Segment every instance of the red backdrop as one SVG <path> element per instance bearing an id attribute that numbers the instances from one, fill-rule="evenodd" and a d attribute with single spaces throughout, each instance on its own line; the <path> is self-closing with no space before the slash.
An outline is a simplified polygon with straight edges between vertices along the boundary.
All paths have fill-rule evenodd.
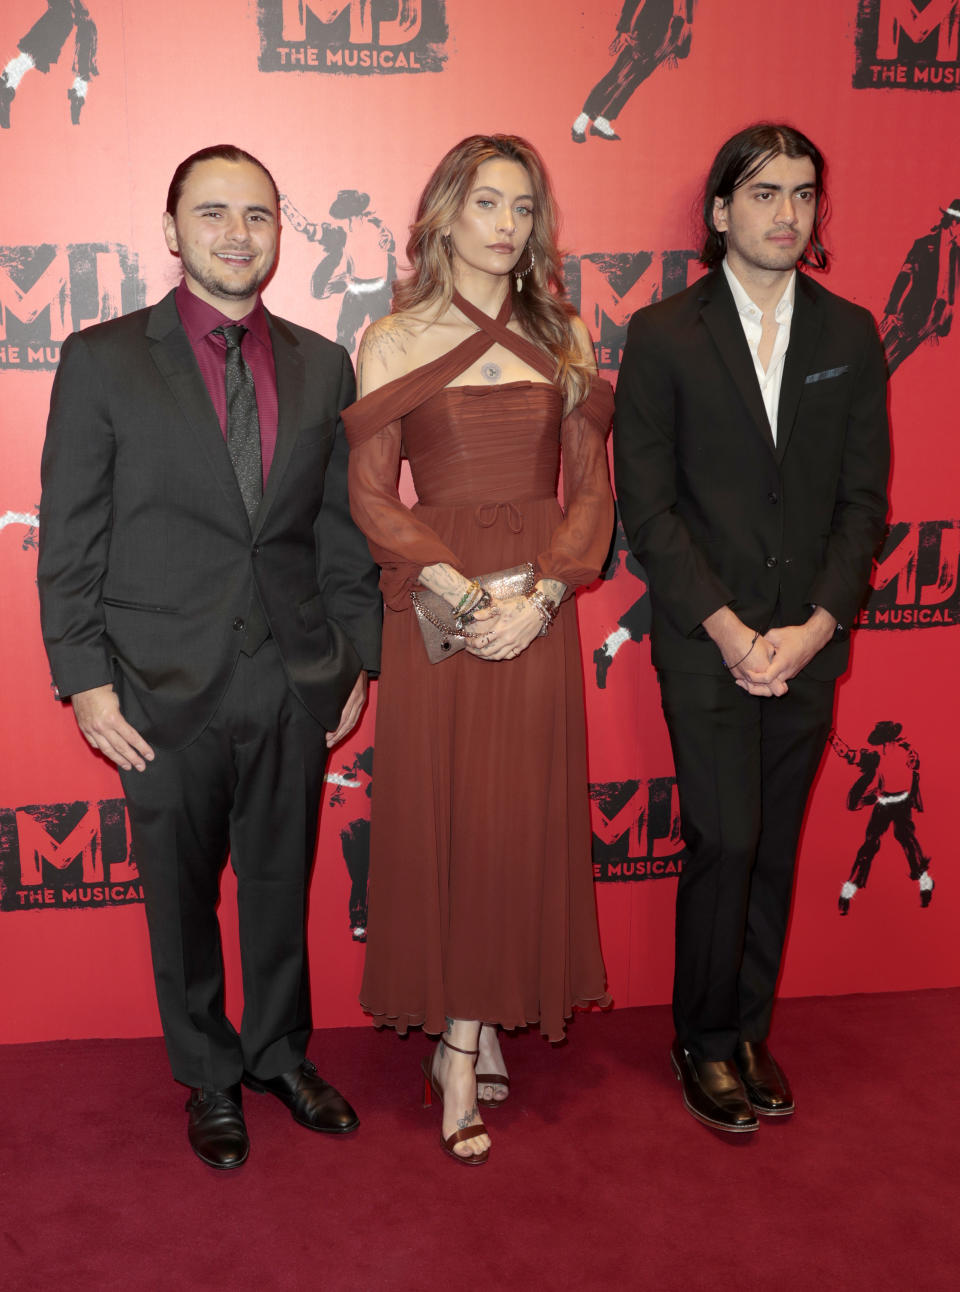
<path id="1" fill-rule="evenodd" d="M 0 675 L 3 687 L 0 814 L 0 1041 L 158 1032 L 144 918 L 115 772 L 83 745 L 68 708 L 53 700 L 37 619 L 35 580 L 38 467 L 53 368 L 65 333 L 156 299 L 177 280 L 159 228 L 166 187 L 176 163 L 198 147 L 228 139 L 264 158 L 286 199 L 279 268 L 266 294 L 273 311 L 350 341 L 351 309 L 363 312 L 357 283 L 392 274 L 421 185 L 443 151 L 469 132 L 512 131 L 531 138 L 549 163 L 563 213 L 569 282 L 612 380 L 629 313 L 695 277 L 696 191 L 721 140 L 759 117 L 792 121 L 818 141 L 829 159 L 831 288 L 871 308 L 889 334 L 893 436 L 892 530 L 838 700 L 837 731 L 859 749 L 878 720 L 896 721 L 919 756 L 924 810 L 915 823 L 938 887 L 925 911 L 894 838 L 885 837 L 867 887 L 844 920 L 836 906 L 870 813 L 846 807 L 856 769 L 827 751 L 807 821 L 782 991 L 793 994 L 901 989 L 958 983 L 949 778 L 958 718 L 950 670 L 957 653 L 959 535 L 955 403 L 959 326 L 951 328 L 960 257 L 948 244 L 951 208 L 960 208 L 960 167 L 956 166 L 958 0 L 810 0 L 803 6 L 766 0 L 702 0 L 693 6 L 691 36 L 657 65 L 654 0 L 636 18 L 636 86 L 616 112 L 617 141 L 573 141 L 570 128 L 591 88 L 611 69 L 621 2 L 469 0 L 263 0 L 228 6 L 170 0 L 162 6 L 113 0 L 11 0 L 0 15 L 0 62 L 18 82 L 0 144 L 4 188 L 0 237 L 0 379 L 4 468 L 0 488 Z M 620 1006 L 669 998 L 678 827 L 669 751 L 649 658 L 643 576 L 618 553 L 613 575 L 580 595 L 600 920 L 611 990 Z M 310 922 L 316 1024 L 363 1023 L 356 999 L 362 960 L 340 832 L 368 815 L 367 774 L 354 760 L 373 744 L 373 703 L 359 731 L 332 759 L 314 878 Z M 222 901 L 232 1007 L 239 1007 L 230 872 Z M 74 124 L 68 92 L 80 75 L 87 95 Z M 363 826 L 347 837 L 362 862 Z M 92 23 L 97 75 L 88 74 Z"/>

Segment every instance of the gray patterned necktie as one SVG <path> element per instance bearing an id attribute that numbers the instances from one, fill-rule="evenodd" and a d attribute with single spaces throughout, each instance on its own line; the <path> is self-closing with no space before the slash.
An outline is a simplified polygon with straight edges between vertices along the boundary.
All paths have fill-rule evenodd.
<path id="1" fill-rule="evenodd" d="M 254 378 L 241 352 L 241 343 L 247 329 L 239 325 L 214 328 L 214 333 L 223 336 L 226 344 L 225 383 L 227 422 L 226 442 L 248 517 L 252 523 L 262 497 L 262 463 L 259 421 Z"/>

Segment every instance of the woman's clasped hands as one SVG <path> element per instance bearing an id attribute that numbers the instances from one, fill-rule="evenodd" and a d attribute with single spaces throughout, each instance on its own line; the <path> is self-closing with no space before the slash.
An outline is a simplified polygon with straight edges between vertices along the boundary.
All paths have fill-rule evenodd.
<path id="1" fill-rule="evenodd" d="M 468 640 L 467 649 L 469 653 L 486 660 L 497 661 L 515 658 L 523 652 L 540 633 L 544 622 L 542 615 L 527 597 L 519 596 L 503 600 L 492 598 L 489 606 L 470 615 L 469 631 L 475 635 Z"/>

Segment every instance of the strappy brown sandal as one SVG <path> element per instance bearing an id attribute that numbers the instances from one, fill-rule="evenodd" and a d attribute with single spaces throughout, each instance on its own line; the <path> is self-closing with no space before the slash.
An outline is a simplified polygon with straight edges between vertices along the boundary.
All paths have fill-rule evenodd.
<path id="1" fill-rule="evenodd" d="M 485 1164 L 489 1157 L 489 1148 L 467 1155 L 458 1154 L 453 1150 L 456 1144 L 488 1132 L 482 1121 L 466 1127 L 459 1128 L 446 1138 L 441 1134 L 441 1146 L 446 1153 L 460 1163 L 468 1166 Z M 424 1080 L 423 1107 L 428 1108 L 432 1106 L 432 1096 L 435 1094 L 443 1105 L 444 1092 L 433 1076 L 433 1054 L 423 1057 L 420 1065 Z M 448 1048 L 463 1054 L 478 1056 L 479 1050 L 465 1050 L 444 1040 L 443 1044 Z"/>

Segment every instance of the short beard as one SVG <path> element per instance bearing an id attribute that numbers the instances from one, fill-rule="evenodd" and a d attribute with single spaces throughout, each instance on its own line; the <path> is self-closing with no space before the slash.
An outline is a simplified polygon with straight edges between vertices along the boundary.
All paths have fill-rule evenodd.
<path id="1" fill-rule="evenodd" d="M 243 299 L 254 295 L 271 270 L 272 264 L 263 272 L 252 271 L 249 279 L 241 283 L 229 283 L 216 278 L 212 273 L 185 260 L 181 251 L 181 266 L 194 279 L 212 296 L 226 300 Z"/>

